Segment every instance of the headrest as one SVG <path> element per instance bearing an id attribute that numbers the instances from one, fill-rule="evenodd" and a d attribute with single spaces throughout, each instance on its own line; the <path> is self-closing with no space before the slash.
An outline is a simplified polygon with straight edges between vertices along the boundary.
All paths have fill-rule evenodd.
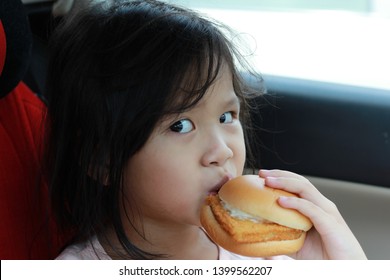
<path id="1" fill-rule="evenodd" d="M 29 65 L 32 46 L 32 36 L 27 16 L 24 10 L 23 3 L 19 0 L 1 0 L 0 3 L 0 98 L 1 98 L 8 94 L 22 79 Z"/>

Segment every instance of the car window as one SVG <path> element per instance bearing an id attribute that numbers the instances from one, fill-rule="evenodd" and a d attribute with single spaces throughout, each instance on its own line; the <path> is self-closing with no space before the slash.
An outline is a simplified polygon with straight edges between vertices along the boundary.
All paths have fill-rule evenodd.
<path id="1" fill-rule="evenodd" d="M 337 1 L 283 0 L 276 1 L 270 0 L 261 1 L 251 0 L 238 1 L 234 0 L 219 1 L 215 0 L 177 0 L 170 1 L 193 8 L 221 21 L 243 34 L 254 51 L 254 64 L 257 70 L 264 74 L 327 82 L 357 86 L 390 90 L 390 80 L 388 76 L 390 68 L 390 38 L 387 34 L 390 27 L 390 1 L 376 0 Z"/>

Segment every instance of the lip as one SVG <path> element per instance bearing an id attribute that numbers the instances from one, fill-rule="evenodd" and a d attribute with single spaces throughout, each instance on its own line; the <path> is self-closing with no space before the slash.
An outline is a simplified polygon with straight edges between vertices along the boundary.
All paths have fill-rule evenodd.
<path id="1" fill-rule="evenodd" d="M 224 176 L 223 176 L 221 180 L 208 192 L 209 195 L 213 195 L 217 194 L 222 186 L 232 178 L 232 176 L 226 175 Z"/>

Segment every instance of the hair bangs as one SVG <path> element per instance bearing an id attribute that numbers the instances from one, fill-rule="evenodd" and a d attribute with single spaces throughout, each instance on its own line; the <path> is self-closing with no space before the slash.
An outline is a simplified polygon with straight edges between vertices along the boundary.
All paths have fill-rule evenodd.
<path id="1" fill-rule="evenodd" d="M 218 78 L 218 77 L 225 67 L 228 67 L 230 71 L 233 71 L 231 63 L 232 60 L 230 51 L 227 45 L 222 44 L 222 39 L 209 36 L 212 38 L 206 38 L 200 49 L 192 53 L 185 68 L 174 77 L 175 81 L 171 84 L 175 86 L 167 97 L 162 115 L 180 114 L 189 110 L 198 104 L 198 102 L 202 99 Z M 223 34 L 217 34 L 221 36 Z"/>

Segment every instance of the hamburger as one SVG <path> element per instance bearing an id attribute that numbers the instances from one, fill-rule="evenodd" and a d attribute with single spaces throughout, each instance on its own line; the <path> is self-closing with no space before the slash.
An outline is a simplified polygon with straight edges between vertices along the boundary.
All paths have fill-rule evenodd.
<path id="1" fill-rule="evenodd" d="M 296 196 L 296 195 L 285 191 L 271 188 L 264 185 L 264 180 L 256 175 L 244 175 L 235 178 L 225 183 L 217 193 L 208 195 L 204 204 L 201 209 L 200 221 L 205 230 L 213 241 L 227 250 L 241 255 L 255 257 L 263 257 L 286 254 L 290 254 L 298 251 L 303 245 L 306 236 L 306 232 L 312 227 L 311 221 L 306 217 L 296 210 L 283 208 L 279 205 L 277 201 L 280 196 Z"/>

